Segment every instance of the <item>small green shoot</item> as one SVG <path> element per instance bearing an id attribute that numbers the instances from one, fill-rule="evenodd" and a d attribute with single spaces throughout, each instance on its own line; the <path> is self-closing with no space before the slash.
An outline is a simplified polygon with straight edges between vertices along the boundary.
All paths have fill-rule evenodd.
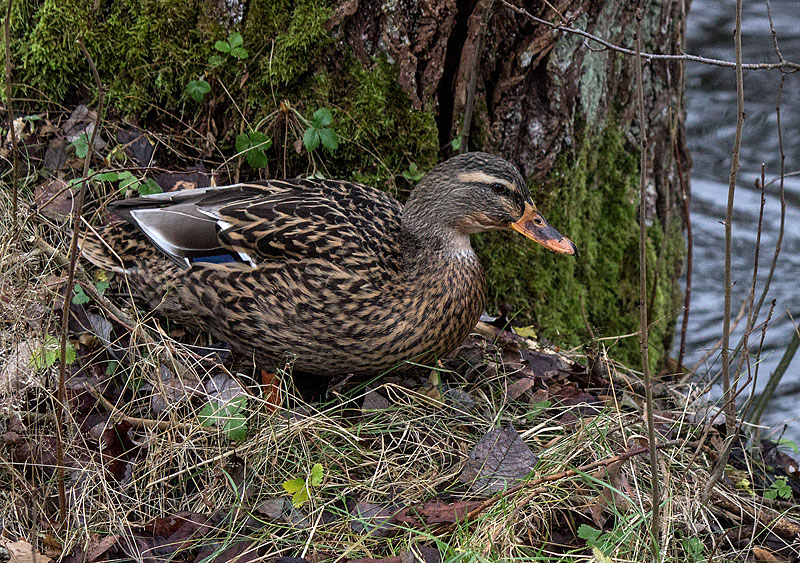
<path id="1" fill-rule="evenodd" d="M 198 103 L 202 102 L 203 98 L 210 92 L 211 88 L 209 83 L 205 79 L 191 80 L 187 85 L 186 90 L 190 97 Z"/>
<path id="2" fill-rule="evenodd" d="M 416 162 L 411 162 L 408 169 L 402 173 L 403 177 L 411 183 L 415 183 L 422 179 L 424 173 L 418 169 Z"/>
<path id="3" fill-rule="evenodd" d="M 792 489 L 785 478 L 776 478 L 774 482 L 770 486 L 770 488 L 765 491 L 763 496 L 767 499 L 774 500 L 779 497 L 782 499 L 790 499 L 793 494 Z"/>
<path id="4" fill-rule="evenodd" d="M 315 112 L 309 125 L 303 136 L 303 143 L 306 149 L 310 152 L 318 148 L 320 144 L 331 152 L 335 151 L 338 147 L 339 141 L 337 133 L 331 126 L 333 122 L 333 117 L 331 111 L 326 108 L 319 108 Z"/>
<path id="5" fill-rule="evenodd" d="M 215 42 L 214 46 L 216 50 L 230 55 L 240 60 L 244 59 L 248 57 L 248 52 L 242 47 L 243 43 L 243 38 L 241 34 L 237 32 L 233 32 L 228 37 L 226 41 L 219 40 Z"/>
<path id="6" fill-rule="evenodd" d="M 623 539 L 627 529 L 623 526 L 619 526 L 607 532 L 592 527 L 586 524 L 582 524 L 577 531 L 578 536 L 586 541 L 587 546 L 598 549 L 603 555 L 613 552 Z"/>
<path id="7" fill-rule="evenodd" d="M 299 507 L 310 499 L 310 491 L 311 487 L 318 487 L 322 483 L 324 471 L 322 464 L 316 463 L 312 468 L 309 476 L 304 479 L 301 477 L 286 481 L 282 485 L 287 493 L 292 495 L 292 502 L 295 507 Z"/>
<path id="8" fill-rule="evenodd" d="M 105 372 L 106 375 L 110 376 L 114 375 L 119 367 L 119 362 L 115 360 L 110 360 L 107 365 Z"/>
<path id="9" fill-rule="evenodd" d="M 69 144 L 75 149 L 75 155 L 79 158 L 84 158 L 88 155 L 89 141 L 88 136 L 86 132 L 81 132 L 77 138 Z"/>
<path id="10" fill-rule="evenodd" d="M 60 357 L 60 340 L 56 337 L 52 335 L 47 335 L 41 347 L 33 352 L 30 359 L 31 366 L 38 370 L 42 370 L 51 367 Z M 77 357 L 76 351 L 73 344 L 67 339 L 65 351 L 65 363 L 69 365 L 73 364 Z"/>
<path id="11" fill-rule="evenodd" d="M 244 133 L 237 135 L 235 145 L 238 154 L 246 153 L 246 159 L 249 165 L 254 168 L 265 168 L 268 164 L 268 160 L 265 151 L 270 148 L 272 141 L 270 137 L 260 132 L 255 131 L 248 134 Z"/>
<path id="12" fill-rule="evenodd" d="M 214 426 L 218 426 L 232 441 L 241 441 L 245 439 L 247 435 L 247 421 L 246 419 L 247 397 L 242 395 L 231 398 L 228 402 L 223 404 L 217 401 L 210 400 L 200 411 L 199 416 L 202 425 L 207 427 Z"/>
<path id="13" fill-rule="evenodd" d="M 451 142 L 451 146 L 454 151 L 458 151 L 461 148 L 462 144 L 462 138 L 460 135 L 454 138 L 453 138 Z"/>
<path id="14" fill-rule="evenodd" d="M 526 419 L 530 422 L 534 421 L 542 412 L 551 406 L 552 402 L 548 400 L 544 400 L 536 403 L 530 406 L 528 411 L 526 414 Z"/>

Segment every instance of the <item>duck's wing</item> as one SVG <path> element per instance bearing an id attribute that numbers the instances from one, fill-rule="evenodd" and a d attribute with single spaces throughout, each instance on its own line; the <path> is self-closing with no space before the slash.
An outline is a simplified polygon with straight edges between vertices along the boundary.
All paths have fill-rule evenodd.
<path id="1" fill-rule="evenodd" d="M 177 263 L 185 267 L 196 261 L 223 261 L 231 259 L 255 265 L 264 261 L 322 259 L 353 269 L 384 270 L 388 273 L 398 270 L 400 257 L 399 241 L 401 206 L 395 199 L 380 191 L 358 183 L 327 180 L 285 180 L 164 193 L 124 200 L 111 205 L 111 210 L 135 226 L 157 247 Z"/>

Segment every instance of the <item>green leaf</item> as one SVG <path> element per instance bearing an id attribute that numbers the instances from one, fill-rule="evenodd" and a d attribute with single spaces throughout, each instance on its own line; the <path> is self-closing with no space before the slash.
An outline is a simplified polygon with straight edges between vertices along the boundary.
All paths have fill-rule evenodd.
<path id="1" fill-rule="evenodd" d="M 83 132 L 71 143 L 75 151 L 76 156 L 79 158 L 85 158 L 87 155 L 89 146 L 87 133 Z"/>
<path id="2" fill-rule="evenodd" d="M 71 302 L 74 304 L 79 305 L 88 303 L 90 300 L 89 296 L 85 293 L 83 289 L 80 285 L 76 283 L 73 288 L 73 296 Z"/>
<path id="3" fill-rule="evenodd" d="M 117 370 L 119 366 L 119 362 L 115 360 L 110 360 L 107 365 L 105 372 L 105 374 L 110 376 L 114 374 Z"/>
<path id="4" fill-rule="evenodd" d="M 231 51 L 231 47 L 228 41 L 217 40 L 214 45 L 215 49 L 221 52 L 229 53 Z"/>
<path id="5" fill-rule="evenodd" d="M 323 477 L 323 472 L 324 472 L 322 464 L 317 463 L 312 467 L 311 474 L 311 486 L 317 486 L 321 485 Z"/>
<path id="6" fill-rule="evenodd" d="M 247 153 L 246 159 L 249 165 L 254 168 L 265 168 L 268 164 L 268 160 L 266 156 L 262 150 L 256 149 L 250 149 Z"/>
<path id="7" fill-rule="evenodd" d="M 320 136 L 317 128 L 311 127 L 308 128 L 305 132 L 303 136 L 303 143 L 305 147 L 309 152 L 315 150 L 320 144 Z"/>
<path id="8" fill-rule="evenodd" d="M 209 58 L 209 63 L 212 67 L 216 67 L 221 66 L 225 63 L 225 59 L 220 55 L 216 54 L 212 54 Z"/>
<path id="9" fill-rule="evenodd" d="M 99 181 L 108 181 L 113 182 L 118 181 L 120 175 L 116 172 L 106 172 L 95 175 L 95 179 Z"/>
<path id="10" fill-rule="evenodd" d="M 460 136 L 456 136 L 458 137 L 453 138 L 451 142 L 451 147 L 452 145 L 453 150 L 457 151 L 461 148 L 462 142 L 462 137 Z"/>
<path id="11" fill-rule="evenodd" d="M 778 442 L 777 442 L 779 446 L 787 446 L 793 450 L 795 454 L 800 454 L 800 449 L 798 449 L 798 445 L 793 441 L 789 439 L 785 439 L 783 438 L 778 440 Z"/>
<path id="12" fill-rule="evenodd" d="M 323 146 L 328 150 L 332 152 L 338 148 L 338 137 L 336 133 L 333 129 L 329 128 L 318 129 L 318 135 L 320 139 Z"/>
<path id="13" fill-rule="evenodd" d="M 248 53 L 244 48 L 240 47 L 236 47 L 231 50 L 231 54 L 238 59 L 245 59 L 248 57 Z"/>
<path id="14" fill-rule="evenodd" d="M 412 182 L 418 182 L 424 175 L 418 168 L 417 164 L 415 162 L 411 162 L 408 169 L 401 174 L 409 181 Z"/>
<path id="15" fill-rule="evenodd" d="M 233 48 L 239 47 L 243 45 L 243 38 L 240 32 L 232 32 L 228 38 L 228 42 L 230 49 L 235 49 Z"/>
<path id="16" fill-rule="evenodd" d="M 291 480 L 285 481 L 282 485 L 285 491 L 289 494 L 293 494 L 302 489 L 305 488 L 306 483 L 303 478 L 296 478 Z"/>
<path id="17" fill-rule="evenodd" d="M 271 146 L 272 142 L 271 138 L 267 135 L 257 131 L 253 131 L 255 132 L 250 133 L 250 146 L 253 147 L 258 148 L 263 151 L 268 149 Z"/>
<path id="18" fill-rule="evenodd" d="M 602 531 L 594 528 L 586 524 L 581 524 L 577 531 L 577 536 L 587 541 L 587 544 L 591 545 L 593 543 L 597 540 L 602 533 Z"/>
<path id="19" fill-rule="evenodd" d="M 326 108 L 320 108 L 315 111 L 312 120 L 312 127 L 319 129 L 331 125 L 333 121 L 333 118 L 330 110 Z"/>
<path id="20" fill-rule="evenodd" d="M 219 427 L 231 440 L 238 441 L 245 439 L 247 434 L 247 424 L 245 411 L 247 404 L 247 396 L 236 396 L 226 403 L 222 404 L 217 401 L 211 400 L 203 406 L 198 416 L 202 426 L 209 427 L 215 425 Z"/>
<path id="21" fill-rule="evenodd" d="M 137 190 L 140 195 L 150 195 L 163 192 L 162 188 L 151 178 L 147 178 L 137 186 Z"/>
<path id="22" fill-rule="evenodd" d="M 245 133 L 241 133 L 236 136 L 235 146 L 237 153 L 243 153 L 250 148 L 250 140 L 249 136 Z"/>
<path id="23" fill-rule="evenodd" d="M 52 335 L 47 335 L 44 341 L 39 349 L 33 351 L 30 360 L 31 366 L 38 370 L 42 370 L 51 367 L 60 358 L 60 340 Z M 77 355 L 73 344 L 68 339 L 65 348 L 65 364 L 70 365 L 75 362 Z"/>
<path id="24" fill-rule="evenodd" d="M 209 83 L 202 79 L 197 80 L 193 80 L 188 83 L 186 89 L 188 94 L 197 102 L 201 102 L 205 95 L 210 92 L 211 88 Z"/>

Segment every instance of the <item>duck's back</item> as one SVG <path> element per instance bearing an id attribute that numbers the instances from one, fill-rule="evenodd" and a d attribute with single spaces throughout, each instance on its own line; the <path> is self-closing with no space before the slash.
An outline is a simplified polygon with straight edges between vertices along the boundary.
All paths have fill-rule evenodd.
<path id="1" fill-rule="evenodd" d="M 361 184 L 326 180 L 293 180 L 246 184 L 141 197 L 117 203 L 111 210 L 124 219 L 99 230 L 100 237 L 85 240 L 82 251 L 95 265 L 125 273 L 135 292 L 172 320 L 204 329 L 267 365 L 291 354 L 297 358 L 297 369 L 314 373 L 379 373 L 411 355 L 430 349 L 437 354 L 451 350 L 480 312 L 485 286 L 477 257 L 465 264 L 443 265 L 442 276 L 477 276 L 479 282 L 460 298 L 443 283 L 416 283 L 404 270 L 401 223 L 402 206 L 387 194 Z M 452 301 L 449 311 L 430 311 L 425 293 L 436 292 L 431 302 Z M 462 318 L 466 328 L 453 326 L 454 315 Z M 432 334 L 430 328 L 441 329 L 442 334 Z"/>

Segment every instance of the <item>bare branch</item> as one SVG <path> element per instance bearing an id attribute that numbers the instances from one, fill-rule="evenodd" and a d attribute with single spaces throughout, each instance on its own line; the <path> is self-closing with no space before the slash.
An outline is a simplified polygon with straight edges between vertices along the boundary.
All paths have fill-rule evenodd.
<path id="1" fill-rule="evenodd" d="M 795 72 L 800 70 L 800 64 L 782 59 L 776 63 L 739 63 L 687 54 L 663 54 L 641 53 L 641 57 L 649 62 L 655 60 L 668 60 L 697 62 L 709 65 L 730 68 L 741 68 L 747 70 L 780 70 L 784 72 Z M 546 20 L 534 16 L 524 9 L 516 6 L 505 0 L 500 0 L 504 5 L 516 12 L 536 22 L 551 28 L 556 31 L 576 34 L 596 42 L 610 50 L 629 55 L 636 55 L 636 51 L 613 44 L 606 40 L 580 29 L 569 26 L 554 24 Z"/>

